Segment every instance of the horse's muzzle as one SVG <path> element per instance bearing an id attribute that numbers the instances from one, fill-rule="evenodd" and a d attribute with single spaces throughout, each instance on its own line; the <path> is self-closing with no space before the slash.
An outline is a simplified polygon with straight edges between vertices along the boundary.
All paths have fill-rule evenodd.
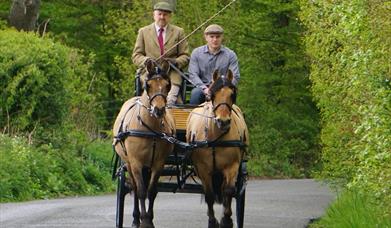
<path id="1" fill-rule="evenodd" d="M 160 108 L 154 107 L 153 107 L 151 111 L 152 115 L 157 118 L 160 118 L 164 116 L 166 111 L 165 108 L 165 107 Z"/>
<path id="2" fill-rule="evenodd" d="M 231 120 L 232 119 L 223 119 L 225 120 L 220 119 L 216 119 L 216 121 L 218 128 L 224 131 L 228 130 L 230 128 Z"/>

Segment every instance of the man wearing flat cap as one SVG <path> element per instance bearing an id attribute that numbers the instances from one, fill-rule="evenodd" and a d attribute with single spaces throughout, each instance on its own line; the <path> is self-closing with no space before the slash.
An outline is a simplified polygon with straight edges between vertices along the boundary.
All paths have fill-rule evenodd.
<path id="1" fill-rule="evenodd" d="M 199 104 L 204 102 L 209 93 L 209 86 L 212 80 L 212 75 L 215 70 L 219 71 L 220 75 L 227 75 L 229 69 L 231 70 L 234 76 L 233 83 L 235 86 L 239 83 L 240 76 L 237 55 L 230 49 L 222 45 L 224 31 L 222 27 L 216 24 L 212 24 L 207 27 L 204 32 L 204 36 L 207 44 L 193 50 L 191 56 L 188 70 L 190 75 L 190 79 L 196 86 L 191 93 L 190 104 Z"/>
<path id="2" fill-rule="evenodd" d="M 163 58 L 169 61 L 181 69 L 185 68 L 188 64 L 189 58 L 188 42 L 186 40 L 182 42 L 174 48 L 171 48 L 185 37 L 185 34 L 183 29 L 170 23 L 171 14 L 173 10 L 171 5 L 166 2 L 157 2 L 153 8 L 153 16 L 154 22 L 151 24 L 140 29 L 139 30 L 132 56 L 132 60 L 134 64 L 143 69 L 145 61 L 150 58 L 157 59 L 163 55 Z M 171 82 L 171 88 L 167 98 L 167 105 L 174 105 L 177 99 L 182 81 L 182 79 L 178 72 L 170 70 L 169 74 Z M 142 80 L 146 77 L 145 72 L 141 76 Z"/>

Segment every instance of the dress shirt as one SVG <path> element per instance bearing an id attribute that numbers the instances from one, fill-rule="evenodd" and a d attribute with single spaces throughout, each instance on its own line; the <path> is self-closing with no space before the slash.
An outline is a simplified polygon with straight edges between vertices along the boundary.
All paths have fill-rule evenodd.
<path id="1" fill-rule="evenodd" d="M 167 24 L 164 28 L 163 26 L 164 31 L 163 32 L 163 44 L 165 43 L 166 39 Z M 155 23 L 156 35 L 157 36 L 158 36 L 160 31 L 159 31 L 161 27 L 156 24 Z"/>
<path id="2" fill-rule="evenodd" d="M 207 45 L 204 45 L 193 50 L 191 56 L 188 70 L 190 75 L 190 80 L 198 87 L 204 88 L 210 85 L 212 80 L 212 76 L 215 70 L 218 69 L 221 75 L 227 75 L 228 69 L 232 71 L 234 77 L 232 82 L 235 86 L 238 84 L 240 77 L 238 62 L 235 52 L 224 46 L 223 45 L 217 53 L 210 53 Z"/>

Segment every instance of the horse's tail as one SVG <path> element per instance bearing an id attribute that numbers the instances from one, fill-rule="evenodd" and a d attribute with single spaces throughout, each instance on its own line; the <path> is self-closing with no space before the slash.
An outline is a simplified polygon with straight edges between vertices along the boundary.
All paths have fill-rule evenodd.
<path id="1" fill-rule="evenodd" d="M 214 196 L 215 202 L 221 204 L 222 202 L 222 186 L 224 178 L 224 176 L 222 172 L 220 171 L 214 171 L 212 175 L 212 184 Z"/>

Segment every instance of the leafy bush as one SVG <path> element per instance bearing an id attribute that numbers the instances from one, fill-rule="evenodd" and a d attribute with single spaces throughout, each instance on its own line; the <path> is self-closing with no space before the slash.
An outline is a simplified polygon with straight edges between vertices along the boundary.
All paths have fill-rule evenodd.
<path id="1" fill-rule="evenodd" d="M 42 128 L 52 128 L 60 126 L 71 117 L 76 119 L 78 124 L 84 127 L 95 124 L 95 114 L 99 113 L 99 107 L 94 102 L 94 97 L 91 91 L 90 81 L 93 76 L 89 72 L 90 66 L 77 51 L 54 42 L 50 39 L 40 38 L 32 33 L 17 32 L 12 30 L 0 31 L 0 99 L 0 126 L 10 133 L 31 131 Z"/>
<path id="2" fill-rule="evenodd" d="M 48 143 L 37 147 L 28 144 L 27 140 L 19 137 L 10 137 L 0 134 L 0 201 L 17 201 L 41 198 L 47 198 L 66 195 L 83 194 L 90 194 L 94 193 L 112 191 L 113 187 L 109 170 L 111 156 L 101 156 L 103 153 L 110 155 L 109 143 L 97 142 L 86 147 L 78 146 L 83 148 L 85 154 L 91 155 L 91 158 L 83 158 L 75 148 L 65 146 L 61 149 L 56 149 Z"/>
<path id="3" fill-rule="evenodd" d="M 99 75 L 91 72 L 94 55 L 85 57 L 78 51 L 55 42 L 49 38 L 41 38 L 32 33 L 17 32 L 13 30 L 0 31 L 0 86 L 1 90 L 0 111 L 0 126 L 7 135 L 28 135 L 28 137 L 11 137 L 4 135 L 0 135 L 0 174 L 1 201 L 9 201 L 51 197 L 63 195 L 103 192 L 112 190 L 109 168 L 111 155 L 110 150 L 106 150 L 103 143 L 97 141 L 91 145 L 90 137 L 96 137 L 99 121 L 96 116 L 101 114 L 101 108 L 96 101 L 95 83 L 99 82 Z M 104 151 L 108 156 L 103 156 Z"/>
<path id="4" fill-rule="evenodd" d="M 388 1 L 379 1 L 369 0 L 363 1 L 354 0 L 350 1 L 322 1 L 318 2 L 302 1 L 302 13 L 301 17 L 308 29 L 308 33 L 305 39 L 307 50 L 312 60 L 311 70 L 312 90 L 322 115 L 322 137 L 323 151 L 322 156 L 323 168 L 321 176 L 349 188 L 355 188 L 373 195 L 378 199 L 378 203 L 385 208 L 386 213 L 391 212 L 391 187 L 389 183 L 391 176 L 391 83 L 390 67 L 391 51 L 391 14 L 389 14 L 390 5 Z"/>
<path id="5" fill-rule="evenodd" d="M 31 131 L 34 127 L 34 123 L 39 122 L 43 125 L 61 124 L 68 113 L 68 108 L 70 104 L 70 96 L 66 89 L 67 82 L 71 79 L 70 75 L 71 71 L 66 61 L 67 49 L 48 40 L 40 39 L 33 34 L 21 33 L 10 31 L 2 31 L 0 34 L 0 78 L 2 91 L 1 94 L 1 126 L 12 126 L 22 131 L 27 130 Z"/>

